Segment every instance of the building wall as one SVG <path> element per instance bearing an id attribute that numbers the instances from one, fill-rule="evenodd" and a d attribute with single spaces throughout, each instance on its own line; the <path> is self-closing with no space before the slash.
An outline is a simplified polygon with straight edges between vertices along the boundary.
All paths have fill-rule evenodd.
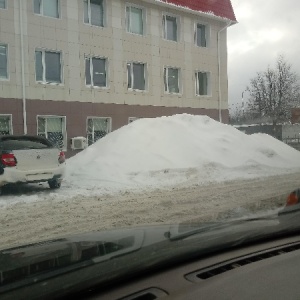
<path id="1" fill-rule="evenodd" d="M 26 98 L 35 99 L 61 101 L 74 101 L 100 103 L 113 103 L 133 105 L 149 105 L 203 108 L 218 108 L 218 71 L 217 48 L 217 31 L 221 29 L 224 23 L 210 19 L 141 1 L 130 1 L 145 8 L 147 21 L 146 34 L 142 36 L 126 33 L 125 8 L 126 2 L 120 0 L 106 1 L 107 19 L 106 27 L 89 26 L 83 23 L 83 1 L 77 1 L 71 0 L 61 1 L 61 15 L 59 19 L 41 16 L 33 13 L 33 0 L 28 0 L 24 2 L 23 21 L 26 87 Z M 0 10 L 1 26 L 0 42 L 9 44 L 9 69 L 10 77 L 8 81 L 2 81 L 1 98 L 21 98 L 21 68 L 19 10 L 18 1 L 8 1 L 8 9 Z M 45 84 L 37 83 L 35 79 L 35 48 L 62 51 L 63 79 L 62 84 Z M 86 55 L 102 56 L 108 59 L 108 88 L 90 88 L 85 85 L 85 70 L 84 59 Z M 126 64 L 129 60 L 147 63 L 147 91 L 131 91 L 127 89 L 127 79 Z M 179 67 L 181 71 L 181 82 L 182 90 L 180 94 L 168 94 L 164 93 L 163 66 Z M 180 22 L 179 42 L 167 41 L 162 38 L 162 16 L 164 12 L 179 16 Z M 211 72 L 211 78 L 212 96 L 195 96 L 195 70 Z M 196 47 L 194 41 L 194 27 L 196 22 L 210 24 L 210 30 L 211 34 L 209 48 Z M 222 48 L 222 108 L 227 109 L 227 76 L 226 31 L 221 38 Z"/>
<path id="2" fill-rule="evenodd" d="M 217 32 L 227 24 L 218 19 L 165 6 L 159 5 L 153 1 L 133 0 L 129 2 L 144 7 L 146 14 L 146 30 L 143 36 L 126 33 L 125 12 L 126 2 L 122 0 L 106 0 L 106 27 L 89 26 L 83 22 L 83 0 L 60 0 L 60 19 L 33 14 L 33 0 L 23 0 L 22 23 L 20 24 L 20 17 L 19 0 L 8 0 L 6 9 L 0 9 L 0 42 L 8 45 L 9 67 L 8 65 L 9 79 L 0 81 L 0 114 L 12 114 L 13 124 L 13 133 L 23 134 L 21 47 L 20 25 L 24 34 L 25 88 L 28 134 L 37 134 L 36 115 L 58 115 L 67 117 L 67 133 L 68 139 L 75 136 L 86 135 L 86 116 L 103 116 L 112 118 L 112 131 L 128 123 L 128 117 L 152 117 L 177 113 L 206 114 L 218 120 L 219 96 Z M 35 81 L 35 52 L 36 48 L 61 51 L 63 79 L 62 84 L 43 84 Z M 108 58 L 108 88 L 87 87 L 85 83 L 85 58 L 88 55 Z M 133 91 L 127 89 L 127 64 L 130 61 L 147 63 L 147 91 Z M 228 122 L 228 102 L 226 29 L 221 34 L 220 44 L 221 52 L 221 72 L 222 110 L 223 122 Z M 181 88 L 180 94 L 165 94 L 163 75 L 165 65 L 180 68 Z M 165 12 L 179 17 L 179 42 L 168 41 L 162 38 L 162 17 Z M 195 71 L 206 71 L 211 73 L 211 96 L 195 96 Z M 197 22 L 209 25 L 210 36 L 208 48 L 194 46 L 194 27 Z"/>

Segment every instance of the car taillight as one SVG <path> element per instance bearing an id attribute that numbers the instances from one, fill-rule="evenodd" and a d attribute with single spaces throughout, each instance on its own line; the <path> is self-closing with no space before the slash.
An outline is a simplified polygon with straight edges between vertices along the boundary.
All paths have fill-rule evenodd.
<path id="1" fill-rule="evenodd" d="M 63 151 L 62 150 L 59 154 L 59 156 L 58 160 L 60 164 L 64 163 L 65 161 L 65 155 Z"/>
<path id="2" fill-rule="evenodd" d="M 13 153 L 4 153 L 6 154 L 1 154 L 1 157 L 0 155 L 2 165 L 9 167 L 13 167 L 17 165 L 17 161 Z"/>

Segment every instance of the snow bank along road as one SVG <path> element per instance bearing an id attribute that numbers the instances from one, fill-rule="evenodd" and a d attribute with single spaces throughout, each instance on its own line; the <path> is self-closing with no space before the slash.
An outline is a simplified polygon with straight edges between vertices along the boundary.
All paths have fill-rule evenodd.
<path id="1" fill-rule="evenodd" d="M 168 190 L 159 190 L 138 194 L 131 192 L 111 196 L 77 196 L 61 199 L 48 195 L 46 201 L 26 202 L 20 202 L 3 206 L 0 210 L 0 245 L 1 249 L 23 244 L 56 238 L 69 234 L 135 225 L 171 223 L 201 221 L 231 217 L 237 217 L 249 213 L 253 213 L 257 209 L 266 211 L 276 209 L 284 205 L 287 194 L 296 188 L 300 187 L 300 172 L 283 175 L 244 180 L 236 180 L 199 186 L 195 185 L 187 188 L 175 188 Z"/>

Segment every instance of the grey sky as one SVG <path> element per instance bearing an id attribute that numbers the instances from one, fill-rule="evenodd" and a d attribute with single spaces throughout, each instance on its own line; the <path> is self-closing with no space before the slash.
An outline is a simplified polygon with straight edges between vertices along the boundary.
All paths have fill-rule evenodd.
<path id="1" fill-rule="evenodd" d="M 241 96 L 251 78 L 255 76 L 257 71 L 264 71 L 270 65 L 274 65 L 279 54 L 283 54 L 288 62 L 293 65 L 293 70 L 300 74 L 300 0 L 285 0 L 281 1 L 275 0 L 253 0 L 249 1 L 241 0 L 231 0 L 237 19 L 239 23 L 228 28 L 228 59 L 229 107 L 237 103 L 241 103 Z M 249 93 L 244 93 L 245 101 Z"/>

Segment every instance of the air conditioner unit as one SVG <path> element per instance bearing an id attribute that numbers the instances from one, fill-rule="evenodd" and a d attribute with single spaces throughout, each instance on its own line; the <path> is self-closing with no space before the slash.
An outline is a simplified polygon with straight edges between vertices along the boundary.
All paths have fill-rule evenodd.
<path id="1" fill-rule="evenodd" d="M 80 150 L 84 149 L 88 147 L 87 140 L 85 137 L 75 137 L 71 139 L 71 149 L 74 150 Z"/>

